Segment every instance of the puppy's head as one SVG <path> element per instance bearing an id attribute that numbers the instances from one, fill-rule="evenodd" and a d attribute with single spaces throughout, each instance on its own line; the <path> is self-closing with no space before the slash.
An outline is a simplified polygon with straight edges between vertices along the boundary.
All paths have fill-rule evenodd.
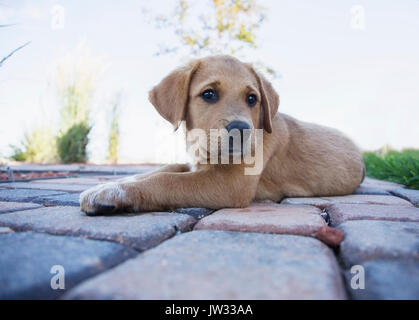
<path id="1" fill-rule="evenodd" d="M 243 136 L 243 130 L 264 129 L 267 133 L 272 133 L 272 120 L 277 111 L 279 103 L 279 97 L 269 82 L 249 65 L 229 56 L 212 56 L 196 60 L 183 67 L 176 69 L 151 90 L 149 97 L 151 102 L 160 114 L 177 129 L 181 121 L 185 121 L 187 130 L 199 128 L 209 133 L 211 129 L 224 129 L 228 132 L 235 130 Z"/>

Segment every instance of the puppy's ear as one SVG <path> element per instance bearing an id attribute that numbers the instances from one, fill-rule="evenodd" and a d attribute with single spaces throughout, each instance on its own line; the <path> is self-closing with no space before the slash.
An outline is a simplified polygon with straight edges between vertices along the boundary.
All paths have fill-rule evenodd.
<path id="1" fill-rule="evenodd" d="M 263 127 L 268 133 L 272 133 L 272 120 L 275 116 L 277 112 L 279 105 L 279 96 L 274 89 L 271 83 L 261 74 L 255 71 L 251 65 L 248 65 L 256 77 L 258 82 L 259 88 L 261 95 L 261 105 L 262 109 L 261 112 Z"/>
<path id="2" fill-rule="evenodd" d="M 162 117 L 173 124 L 175 132 L 178 129 L 180 122 L 186 118 L 186 108 L 189 98 L 189 90 L 191 79 L 195 71 L 198 69 L 199 63 L 197 60 L 187 65 L 179 68 L 175 70 L 167 76 L 149 92 L 149 99 L 150 101 Z"/>

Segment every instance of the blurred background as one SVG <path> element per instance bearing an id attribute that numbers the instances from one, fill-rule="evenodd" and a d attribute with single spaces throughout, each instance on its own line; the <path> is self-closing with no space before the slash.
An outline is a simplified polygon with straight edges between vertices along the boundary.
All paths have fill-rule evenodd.
<path id="1" fill-rule="evenodd" d="M 419 0 L 389 0 L 314 0 L 206 0 L 106 1 L 0 0 L 0 157 L 3 163 L 14 160 L 42 163 L 70 162 L 111 163 L 167 163 L 187 161 L 181 132 L 173 133 L 172 126 L 159 116 L 148 100 L 147 92 L 174 68 L 192 58 L 218 53 L 231 54 L 255 65 L 271 79 L 281 98 L 279 110 L 303 120 L 334 127 L 346 133 L 364 150 L 419 148 L 419 18 Z"/>

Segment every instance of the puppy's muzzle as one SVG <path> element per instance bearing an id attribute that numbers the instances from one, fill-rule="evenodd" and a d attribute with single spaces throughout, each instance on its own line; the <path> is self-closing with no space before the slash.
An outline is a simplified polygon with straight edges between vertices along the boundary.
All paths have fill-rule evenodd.
<path id="1" fill-rule="evenodd" d="M 229 152 L 232 153 L 239 150 L 235 150 L 234 141 L 236 139 L 240 139 L 240 151 L 243 152 L 243 143 L 249 138 L 249 134 L 245 134 L 244 130 L 250 130 L 251 126 L 246 122 L 242 121 L 231 121 L 226 127 L 227 132 L 228 130 L 229 136 Z"/>

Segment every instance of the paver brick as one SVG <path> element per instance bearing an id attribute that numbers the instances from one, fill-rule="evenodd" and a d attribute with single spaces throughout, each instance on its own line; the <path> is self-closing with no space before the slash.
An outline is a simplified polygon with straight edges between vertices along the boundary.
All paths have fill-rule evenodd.
<path id="1" fill-rule="evenodd" d="M 207 229 L 233 231 L 250 232 L 268 233 L 291 234 L 309 236 L 314 236 L 320 227 L 326 226 L 326 222 L 320 215 L 321 211 L 313 206 L 295 205 L 287 205 L 272 203 L 254 203 L 247 208 L 229 209 L 222 209 L 215 212 L 209 216 L 204 218 L 197 223 L 194 228 L 196 230 Z"/>
<path id="2" fill-rule="evenodd" d="M 394 196 L 376 195 L 348 195 L 346 196 L 322 197 L 312 197 L 290 198 L 286 198 L 280 202 L 282 204 L 299 204 L 312 205 L 323 209 L 333 204 L 345 203 L 352 204 L 373 204 L 390 205 L 409 206 L 413 206 L 410 202 L 400 198 Z"/>
<path id="3" fill-rule="evenodd" d="M 122 299 L 345 299 L 346 295 L 338 266 L 331 249 L 317 240 L 309 237 L 209 230 L 199 230 L 190 232 L 177 236 L 105 273 L 84 282 L 65 295 L 66 299 L 101 299 L 105 298 Z"/>
<path id="4" fill-rule="evenodd" d="M 0 189 L 0 201 L 23 202 L 28 202 L 33 200 L 39 197 L 54 195 L 60 195 L 64 193 L 59 191 L 46 190 L 42 190 L 20 189 Z"/>
<path id="5" fill-rule="evenodd" d="M 419 209 L 412 206 L 399 206 L 367 204 L 334 204 L 327 207 L 326 210 L 330 217 L 330 222 L 332 226 L 336 226 L 345 221 L 352 220 L 378 220 L 401 221 L 408 221 L 419 222 Z"/>
<path id="6" fill-rule="evenodd" d="M 361 182 L 361 186 L 366 187 L 372 188 L 385 190 L 385 191 L 389 192 L 394 189 L 399 188 L 404 186 L 402 185 L 387 181 L 366 177 L 362 183 Z"/>
<path id="7" fill-rule="evenodd" d="M 105 183 L 111 181 L 120 179 L 126 176 L 97 176 L 93 177 L 78 177 L 64 178 L 58 179 L 38 180 L 34 180 L 28 183 L 31 184 L 41 183 L 44 184 L 68 184 L 87 185 L 91 185 L 93 186 L 98 184 Z"/>
<path id="8" fill-rule="evenodd" d="M 393 259 L 410 259 L 414 261 L 419 265 L 419 222 L 405 222 L 383 221 L 360 220 L 356 221 L 346 221 L 338 226 L 344 233 L 344 239 L 340 247 L 340 256 L 346 268 L 372 260 Z"/>
<path id="9" fill-rule="evenodd" d="M 0 215 L 0 226 L 6 226 L 19 231 L 29 231 L 44 232 L 59 235 L 64 235 L 79 236 L 93 239 L 114 241 L 134 248 L 140 251 L 148 249 L 173 236 L 178 232 L 182 232 L 191 229 L 196 220 L 190 216 L 186 215 L 168 212 L 159 212 L 139 214 L 125 214 L 109 216 L 98 216 L 90 217 L 81 212 L 79 208 L 73 207 L 65 207 L 57 206 L 4 214 Z"/>
<path id="10" fill-rule="evenodd" d="M 7 227 L 0 227 L 0 234 L 5 234 L 14 232 L 13 230 Z"/>
<path id="11" fill-rule="evenodd" d="M 402 188 L 392 189 L 391 193 L 397 196 L 407 200 L 414 204 L 415 206 L 419 206 L 419 190 L 408 189 L 404 188 Z"/>
<path id="12" fill-rule="evenodd" d="M 131 174 L 149 172 L 160 167 L 157 165 L 119 165 L 115 166 L 109 165 L 103 165 L 81 164 L 83 165 L 75 164 L 46 165 L 38 164 L 21 164 L 9 166 L 11 169 L 17 172 L 22 171 L 33 171 L 37 172 L 42 171 L 54 171 L 52 172 L 60 171 L 82 173 L 94 173 L 105 174 L 109 173 L 116 174 Z"/>
<path id="13" fill-rule="evenodd" d="M 361 204 L 372 204 L 391 205 L 412 206 L 411 202 L 393 196 L 377 195 L 346 195 L 348 196 L 325 197 L 321 197 L 334 203 L 340 203 Z"/>
<path id="14" fill-rule="evenodd" d="M 0 214 L 2 213 L 6 213 L 11 212 L 24 210 L 33 209 L 41 207 L 39 204 L 30 203 L 10 202 L 5 201 L 7 202 L 0 201 Z"/>
<path id="15" fill-rule="evenodd" d="M 46 164 L 20 164 L 16 165 L 11 165 L 8 167 L 17 172 L 22 171 L 33 171 L 37 172 L 42 171 L 50 171 L 55 172 L 59 171 L 63 172 L 75 172 L 79 171 L 80 167 L 80 165 L 76 164 L 54 164 L 50 165 Z"/>
<path id="16" fill-rule="evenodd" d="M 50 191 L 55 191 L 56 193 L 61 192 L 70 192 L 79 193 L 93 186 L 91 185 L 66 184 L 60 183 L 56 184 L 39 182 L 39 180 L 35 182 L 26 182 L 4 183 L 0 184 L 0 192 L 8 190 L 30 190 L 37 191 L 35 190 L 43 191 L 41 190 Z"/>
<path id="17" fill-rule="evenodd" d="M 353 193 L 353 194 L 370 195 L 391 195 L 391 193 L 383 189 L 371 187 L 364 186 L 360 185 Z"/>
<path id="18" fill-rule="evenodd" d="M 33 202 L 42 204 L 46 206 L 74 206 L 79 207 L 80 205 L 79 200 L 80 194 L 78 193 L 67 193 L 59 195 L 45 196 L 39 197 L 33 200 Z"/>
<path id="19" fill-rule="evenodd" d="M 355 274 L 351 274 L 349 270 L 345 273 L 345 277 L 350 294 L 353 299 L 380 299 L 378 300 L 389 299 L 393 300 L 400 299 L 408 299 L 419 300 L 419 266 L 417 261 L 405 260 L 394 260 L 390 261 L 386 260 L 379 260 L 377 261 L 370 261 L 363 264 L 364 272 L 365 285 L 364 289 L 356 289 L 352 288 L 351 281 Z"/>
<path id="20" fill-rule="evenodd" d="M 0 258 L 0 299 L 52 299 L 58 297 L 81 281 L 112 267 L 121 262 L 136 255 L 135 251 L 119 244 L 103 241 L 97 241 L 79 238 L 55 236 L 39 233 L 25 232 L 19 233 L 0 234 L 0 244 L 2 251 Z M 64 267 L 64 281 L 65 289 L 52 290 L 51 285 L 51 279 L 54 275 L 51 271 L 52 267 L 57 265 Z"/>
<path id="21" fill-rule="evenodd" d="M 102 173 L 123 174 L 140 174 L 150 172 L 155 170 L 159 168 L 159 165 L 119 165 L 115 166 L 103 165 L 92 165 L 89 164 L 85 165 L 80 165 L 80 172 L 85 173 L 92 172 L 100 174 Z"/>

